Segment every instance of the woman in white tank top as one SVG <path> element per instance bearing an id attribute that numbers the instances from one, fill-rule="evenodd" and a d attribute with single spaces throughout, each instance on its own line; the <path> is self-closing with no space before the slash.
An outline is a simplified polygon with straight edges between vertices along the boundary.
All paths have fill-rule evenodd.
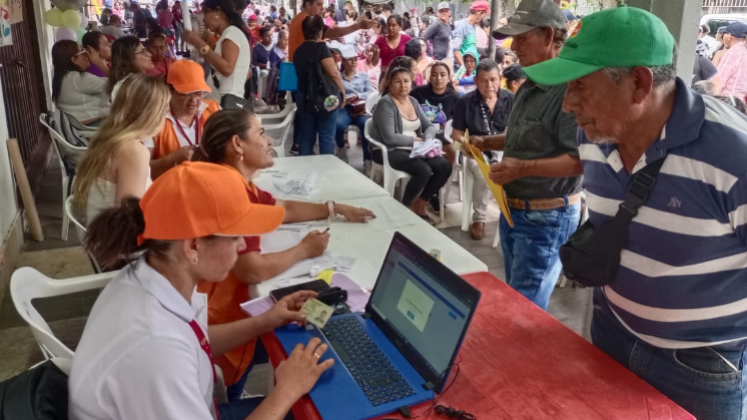
<path id="1" fill-rule="evenodd" d="M 78 168 L 73 190 L 77 209 L 85 212 L 87 223 L 91 222 L 102 209 L 119 205 L 123 198 L 130 196 L 140 198 L 150 184 L 150 154 L 141 141 L 158 133 L 164 123 L 171 95 L 168 87 L 162 80 L 135 73 L 124 82 L 114 102 L 109 116 L 102 125 L 98 133 L 92 140 Z"/>

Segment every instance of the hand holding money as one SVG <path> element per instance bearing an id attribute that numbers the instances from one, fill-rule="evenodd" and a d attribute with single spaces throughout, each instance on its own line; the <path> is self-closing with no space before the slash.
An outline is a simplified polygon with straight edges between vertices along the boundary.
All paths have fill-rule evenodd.
<path id="1" fill-rule="evenodd" d="M 282 298 L 271 308 L 260 316 L 264 318 L 264 323 L 267 327 L 268 331 L 272 331 L 276 328 L 295 322 L 303 324 L 306 319 L 306 315 L 300 311 L 306 301 L 317 296 L 317 293 L 312 291 L 298 291 Z"/>

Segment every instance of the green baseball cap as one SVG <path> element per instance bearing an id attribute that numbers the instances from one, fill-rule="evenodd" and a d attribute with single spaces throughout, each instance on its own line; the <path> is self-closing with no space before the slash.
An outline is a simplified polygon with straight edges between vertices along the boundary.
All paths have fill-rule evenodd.
<path id="1" fill-rule="evenodd" d="M 622 4 L 616 8 L 608 9 L 588 15 L 579 21 L 568 37 L 557 58 L 546 61 L 524 68 L 528 78 L 537 83 L 545 85 L 558 85 L 583 77 L 607 67 L 659 66 L 672 64 L 675 41 L 664 23 L 657 17 L 649 12 Z"/>

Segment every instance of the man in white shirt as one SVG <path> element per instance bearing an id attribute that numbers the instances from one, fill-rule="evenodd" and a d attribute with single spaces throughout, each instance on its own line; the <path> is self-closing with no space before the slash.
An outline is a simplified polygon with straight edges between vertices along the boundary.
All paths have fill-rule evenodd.
<path id="1" fill-rule="evenodd" d="M 124 32 L 121 28 L 122 23 L 121 22 L 121 17 L 117 15 L 111 15 L 109 19 L 108 25 L 104 26 L 101 30 L 101 32 L 114 38 L 115 39 L 125 36 Z"/>

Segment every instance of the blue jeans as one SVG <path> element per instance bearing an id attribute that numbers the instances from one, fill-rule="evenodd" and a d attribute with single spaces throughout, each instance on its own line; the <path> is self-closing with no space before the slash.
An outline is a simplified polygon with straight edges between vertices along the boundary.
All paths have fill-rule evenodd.
<path id="1" fill-rule="evenodd" d="M 504 257 L 507 284 L 546 311 L 550 296 L 558 279 L 561 269 L 558 250 L 577 228 L 580 220 L 580 203 L 550 210 L 521 210 L 510 208 L 511 216 L 515 227 L 510 227 L 505 217 L 501 217 L 499 226 L 502 249 Z"/>
<path id="2" fill-rule="evenodd" d="M 743 370 L 747 340 L 715 346 L 686 349 L 668 349 L 652 346 L 634 336 L 621 324 L 609 307 L 600 290 L 595 290 L 594 301 L 594 310 L 591 330 L 592 342 L 599 348 L 700 420 L 743 420 L 747 418 L 747 384 Z M 728 361 L 733 367 L 724 361 Z"/>
<path id="3" fill-rule="evenodd" d="M 297 119 L 294 129 L 294 138 L 297 139 L 299 146 L 299 155 L 305 156 L 314 154 L 314 148 L 318 134 L 320 154 L 334 154 L 335 150 L 335 145 L 334 141 L 339 109 L 323 117 L 306 107 L 304 93 L 297 91 L 297 111 L 296 115 Z"/>
<path id="4" fill-rule="evenodd" d="M 344 133 L 351 124 L 355 124 L 359 130 L 363 151 L 363 155 L 364 161 L 371 160 L 371 154 L 368 141 L 364 134 L 365 123 L 372 117 L 367 114 L 360 115 L 355 117 L 351 116 L 352 107 L 348 106 L 343 110 L 338 110 L 337 115 L 336 136 L 335 140 L 338 148 L 344 148 Z"/>
<path id="5" fill-rule="evenodd" d="M 269 363 L 269 357 L 261 339 L 257 339 L 256 342 L 253 358 L 251 362 L 247 367 L 240 379 L 235 383 L 233 385 L 227 386 L 226 395 L 229 402 L 240 399 L 244 389 L 249 374 L 255 365 Z"/>

